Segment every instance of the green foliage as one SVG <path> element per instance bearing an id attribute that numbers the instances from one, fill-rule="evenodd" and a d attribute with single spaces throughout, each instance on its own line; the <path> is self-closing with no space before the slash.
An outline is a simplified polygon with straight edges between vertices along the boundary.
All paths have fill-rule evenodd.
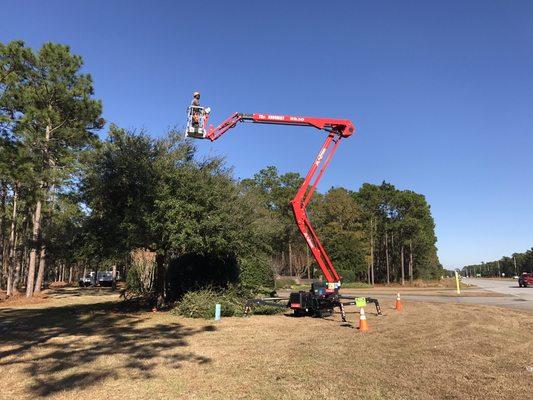
<path id="1" fill-rule="evenodd" d="M 498 260 L 483 262 L 479 264 L 467 265 L 462 268 L 462 274 L 465 275 L 474 276 L 477 274 L 481 274 L 481 276 L 497 276 L 504 273 L 507 278 L 515 275 L 519 275 L 524 272 L 533 272 L 533 248 L 532 248 L 524 252 L 518 253 L 513 253 L 512 255 L 503 257 Z"/>
<path id="2" fill-rule="evenodd" d="M 313 208 L 318 232 L 336 268 L 343 278 L 348 281 L 355 281 L 360 273 L 365 272 L 367 267 L 365 258 L 367 250 L 366 238 L 363 229 L 363 218 L 361 209 L 352 195 L 345 188 L 332 188 L 323 196 L 318 199 Z"/>
<path id="3" fill-rule="evenodd" d="M 217 289 L 210 287 L 205 288 L 201 290 L 187 292 L 183 297 L 176 305 L 173 310 L 174 313 L 185 317 L 210 319 L 214 318 L 215 308 L 215 304 L 221 304 L 221 315 L 225 317 L 238 316 L 243 316 L 246 301 L 254 296 L 252 293 L 241 286 L 235 285 L 223 290 Z"/>
<path id="4" fill-rule="evenodd" d="M 187 253 L 170 261 L 166 273 L 166 293 L 167 301 L 174 301 L 180 298 L 186 293 L 191 290 L 199 290 L 207 288 L 222 290 L 237 283 L 239 278 L 239 272 L 237 260 L 232 254 L 228 253 L 224 254 L 212 253 Z"/>
<path id="5" fill-rule="evenodd" d="M 186 291 L 210 286 L 222 288 L 239 280 L 239 263 L 242 263 L 242 280 L 245 284 L 268 286 L 272 283 L 266 259 L 260 255 L 262 240 L 254 229 L 254 212 L 249 202 L 242 194 L 220 158 L 210 158 L 200 161 L 194 159 L 194 147 L 174 132 L 161 139 L 153 139 L 142 133 L 138 134 L 112 126 L 109 137 L 91 156 L 83 179 L 82 192 L 91 213 L 85 224 L 88 240 L 86 244 L 108 258 L 122 257 L 136 248 L 147 248 L 158 252 L 162 261 L 155 274 L 155 292 L 165 293 L 167 301 L 173 301 L 181 297 Z"/>
<path id="6" fill-rule="evenodd" d="M 212 289 L 205 289 L 198 291 L 190 291 L 186 293 L 182 299 L 178 302 L 173 310 L 175 314 L 191 318 L 195 318 L 214 319 L 216 303 L 221 304 L 221 314 L 223 317 L 242 316 L 244 312 L 244 303 L 240 302 L 241 298 L 236 298 L 223 293 L 218 292 Z"/>
<path id="7" fill-rule="evenodd" d="M 239 260 L 240 275 L 239 276 L 240 282 L 246 286 L 255 287 L 274 288 L 274 275 L 270 265 L 270 261 L 266 255 L 262 254 L 256 254 L 246 257 L 241 257 Z"/>
<path id="8" fill-rule="evenodd" d="M 89 156 L 82 183 L 82 191 L 85 201 L 91 210 L 90 218 L 87 222 L 88 231 L 94 232 L 94 238 L 99 240 L 99 246 L 107 257 L 116 257 L 139 247 L 148 248 L 154 240 L 149 218 L 154 211 L 155 194 L 159 177 L 155 164 L 158 157 L 163 155 L 158 150 L 154 140 L 142 133 L 138 134 L 131 133 L 112 125 L 107 139 Z"/>
<path id="9" fill-rule="evenodd" d="M 101 101 L 93 98 L 93 86 L 91 76 L 81 72 L 83 64 L 81 57 L 71 53 L 69 47 L 47 42 L 36 52 L 26 47 L 22 41 L 14 41 L 5 45 L 0 42 L 0 180 L 3 188 L 10 194 L 9 205 L 18 243 L 29 244 L 30 251 L 34 254 L 41 249 L 46 252 L 46 261 L 64 265 L 71 265 L 76 262 L 83 213 L 76 195 L 80 164 L 84 154 L 97 142 L 96 131 L 102 127 L 104 122 L 100 116 L 102 109 Z M 42 205 L 42 214 L 36 214 L 31 222 L 35 227 L 28 226 L 28 216 L 36 210 L 37 204 Z M 15 264 L 17 249 L 12 242 L 13 257 L 10 264 Z M 9 276 L 13 277 L 13 268 L 9 268 Z M 0 234 L 5 235 L 5 224 Z M 31 284 L 26 295 L 31 295 Z M 27 279 L 34 279 L 31 272 Z M 39 274 L 38 283 L 44 275 Z M 15 201 L 18 206 L 15 213 Z"/>
<path id="10" fill-rule="evenodd" d="M 286 312 L 286 308 L 267 304 L 262 304 L 264 305 L 253 305 L 251 308 L 250 314 L 253 315 L 274 315 Z"/>
<path id="11" fill-rule="evenodd" d="M 172 311 L 174 314 L 192 318 L 214 319 L 215 304 L 221 304 L 221 315 L 224 317 L 239 317 L 243 316 L 247 300 L 254 298 L 255 294 L 253 290 L 242 285 L 231 285 L 223 290 L 208 287 L 201 290 L 187 292 L 175 306 Z M 267 305 L 252 306 L 252 314 L 261 315 L 273 315 L 284 311 L 284 308 Z"/>
<path id="12" fill-rule="evenodd" d="M 401 256 L 403 247 L 405 275 L 407 279 L 408 264 L 412 254 L 413 264 L 413 278 L 433 279 L 438 278 L 442 275 L 443 271 L 438 259 L 436 245 L 435 226 L 429 205 L 424 196 L 409 190 L 399 190 L 384 181 L 381 185 L 363 184 L 359 191 L 352 194 L 363 210 L 363 225 L 368 242 L 373 243 L 373 247 L 376 281 L 384 282 L 386 277 L 387 253 L 388 255 L 391 280 L 399 281 L 401 277 Z M 368 258 L 368 265 L 372 260 Z"/>

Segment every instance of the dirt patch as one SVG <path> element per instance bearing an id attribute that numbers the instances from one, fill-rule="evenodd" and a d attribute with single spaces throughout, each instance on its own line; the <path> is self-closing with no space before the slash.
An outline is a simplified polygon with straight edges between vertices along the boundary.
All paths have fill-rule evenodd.
<path id="1" fill-rule="evenodd" d="M 59 281 L 57 282 L 53 282 L 49 284 L 49 287 L 52 288 L 57 288 L 72 287 L 73 285 L 68 283 L 68 282 Z"/>
<path id="2" fill-rule="evenodd" d="M 48 299 L 48 295 L 43 292 L 32 297 L 28 298 L 22 293 L 16 296 L 6 297 L 0 300 L 0 308 L 11 307 L 17 307 L 31 305 L 40 304 L 45 303 Z"/>

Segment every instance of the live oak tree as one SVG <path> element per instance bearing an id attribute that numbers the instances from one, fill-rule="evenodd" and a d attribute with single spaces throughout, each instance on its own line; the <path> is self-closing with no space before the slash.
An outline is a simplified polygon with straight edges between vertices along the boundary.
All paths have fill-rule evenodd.
<path id="1" fill-rule="evenodd" d="M 252 229 L 254 217 L 252 209 L 240 192 L 239 188 L 220 158 L 209 158 L 199 161 L 194 158 L 195 149 L 189 141 L 185 141 L 174 131 L 159 139 L 154 139 L 145 134 L 131 132 L 112 126 L 107 140 L 92 153 L 82 181 L 82 194 L 90 212 L 85 224 L 86 246 L 97 249 L 102 257 L 116 260 L 125 259 L 134 249 L 143 248 L 157 253 L 149 296 L 159 307 L 164 301 L 173 300 L 188 288 L 239 280 L 238 268 L 241 269 L 241 279 L 267 277 L 251 270 L 256 267 L 247 260 L 260 261 L 261 242 Z"/>

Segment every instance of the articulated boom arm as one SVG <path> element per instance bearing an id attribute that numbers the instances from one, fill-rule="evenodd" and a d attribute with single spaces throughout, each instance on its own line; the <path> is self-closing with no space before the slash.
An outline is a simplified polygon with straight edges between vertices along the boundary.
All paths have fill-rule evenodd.
<path id="1" fill-rule="evenodd" d="M 236 126 L 237 122 L 248 122 L 266 124 L 305 126 L 314 127 L 318 129 L 337 134 L 342 137 L 348 137 L 353 134 L 355 129 L 351 121 L 342 119 L 323 118 L 283 115 L 262 114 L 258 113 L 251 114 L 235 113 L 215 128 L 210 126 L 205 137 L 213 141 L 217 139 L 230 129 Z"/>
<path id="2" fill-rule="evenodd" d="M 329 290 L 337 288 L 341 278 L 335 269 L 325 249 L 321 243 L 307 215 L 306 208 L 319 182 L 339 144 L 341 139 L 351 136 L 356 131 L 351 121 L 343 119 L 322 118 L 282 115 L 260 114 L 256 113 L 250 114 L 235 113 L 215 128 L 209 127 L 204 137 L 212 141 L 217 139 L 239 122 L 247 122 L 267 124 L 282 125 L 310 126 L 329 133 L 304 181 L 291 203 L 297 225 L 301 233 L 305 239 L 327 282 L 331 284 Z"/>

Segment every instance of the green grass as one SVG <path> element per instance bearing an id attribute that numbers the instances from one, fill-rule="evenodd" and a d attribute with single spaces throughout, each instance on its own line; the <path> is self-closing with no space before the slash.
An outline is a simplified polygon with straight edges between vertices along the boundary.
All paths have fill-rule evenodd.
<path id="1" fill-rule="evenodd" d="M 277 279 L 275 283 L 275 288 L 277 289 L 288 288 L 292 288 L 293 286 L 297 286 L 297 284 L 295 280 L 290 278 L 279 278 L 281 279 Z"/>
<path id="2" fill-rule="evenodd" d="M 374 287 L 370 284 L 363 282 L 347 282 L 341 284 L 341 288 L 371 288 Z"/>

